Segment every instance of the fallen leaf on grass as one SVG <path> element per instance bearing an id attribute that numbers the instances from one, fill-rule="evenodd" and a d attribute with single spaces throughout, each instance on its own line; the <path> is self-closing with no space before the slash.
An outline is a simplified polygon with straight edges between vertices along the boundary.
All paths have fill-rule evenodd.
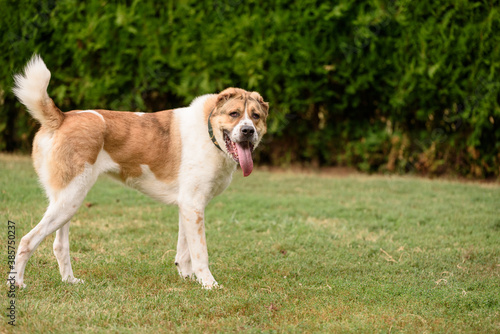
<path id="1" fill-rule="evenodd" d="M 270 312 L 277 311 L 278 309 L 278 307 L 272 303 L 267 307 Z"/>

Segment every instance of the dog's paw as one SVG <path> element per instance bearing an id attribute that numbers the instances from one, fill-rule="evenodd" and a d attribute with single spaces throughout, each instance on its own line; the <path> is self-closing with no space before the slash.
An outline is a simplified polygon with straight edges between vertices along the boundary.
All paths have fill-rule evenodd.
<path id="1" fill-rule="evenodd" d="M 209 270 L 205 270 L 207 271 L 201 271 L 197 276 L 197 281 L 201 284 L 203 289 L 205 289 L 210 290 L 219 288 L 219 285 L 212 275 Z"/>
<path id="2" fill-rule="evenodd" d="M 207 290 L 218 289 L 222 289 L 223 287 L 224 286 L 220 285 L 215 281 L 213 283 L 209 284 L 202 283 L 202 288 Z"/>
<path id="3" fill-rule="evenodd" d="M 16 281 L 16 286 L 21 289 L 23 289 L 27 288 L 27 285 L 23 283 L 17 283 Z"/>
<path id="4" fill-rule="evenodd" d="M 191 280 L 195 279 L 195 276 L 190 262 L 186 263 L 183 263 L 175 262 L 175 264 L 177 267 L 178 272 L 181 278 L 186 279 L 191 279 Z"/>
<path id="5" fill-rule="evenodd" d="M 195 280 L 196 278 L 197 277 L 193 274 L 195 273 L 186 273 L 182 272 L 179 270 L 178 272 L 181 278 L 184 279 Z"/>
<path id="6" fill-rule="evenodd" d="M 23 282 L 20 282 L 11 278 L 10 278 L 6 280 L 6 285 L 10 287 L 10 286 L 14 285 L 19 288 L 23 289 L 27 287 Z"/>
<path id="7" fill-rule="evenodd" d="M 68 277 L 62 279 L 62 281 L 67 283 L 74 284 L 83 284 L 84 282 L 84 280 L 76 278 L 72 276 L 68 276 Z"/>
<path id="8" fill-rule="evenodd" d="M 15 286 L 21 289 L 24 289 L 28 286 L 27 285 L 21 282 L 17 282 L 16 280 Z M 8 281 L 7 284 L 9 286 L 13 285 L 12 284 L 12 283 Z"/>

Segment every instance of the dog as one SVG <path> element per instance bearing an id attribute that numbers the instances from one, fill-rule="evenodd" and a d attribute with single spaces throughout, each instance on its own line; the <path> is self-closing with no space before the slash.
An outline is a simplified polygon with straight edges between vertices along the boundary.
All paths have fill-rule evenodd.
<path id="1" fill-rule="evenodd" d="M 70 283 L 84 283 L 74 277 L 69 254 L 69 231 L 70 221 L 100 174 L 105 173 L 112 175 L 127 185 L 163 203 L 177 205 L 179 209 L 179 230 L 175 263 L 182 278 L 194 278 L 206 289 L 219 287 L 209 268 L 205 231 L 204 210 L 210 200 L 224 191 L 230 183 L 239 163 L 245 177 L 253 171 L 252 153 L 267 130 L 266 120 L 270 106 L 259 93 L 236 88 L 228 88 L 217 94 L 204 95 L 194 99 L 188 107 L 150 113 L 113 111 L 107 110 L 77 110 L 62 112 L 48 95 L 47 90 L 51 75 L 41 57 L 35 54 L 24 68 L 24 72 L 14 76 L 14 94 L 41 126 L 34 139 L 32 156 L 36 172 L 49 200 L 49 205 L 41 221 L 21 239 L 16 256 L 12 279 L 17 286 L 25 288 L 24 273 L 27 262 L 39 244 L 51 233 L 56 232 L 53 248 L 63 281 Z"/>

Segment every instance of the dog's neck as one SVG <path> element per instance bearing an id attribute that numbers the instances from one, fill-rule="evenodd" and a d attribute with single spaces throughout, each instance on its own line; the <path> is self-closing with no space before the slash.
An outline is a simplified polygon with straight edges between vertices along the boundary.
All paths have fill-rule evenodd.
<path id="1" fill-rule="evenodd" d="M 213 132 L 213 128 L 211 122 L 211 116 L 215 109 L 215 106 L 210 113 L 208 119 L 208 130 L 209 136 L 214 145 L 222 152 L 224 152 L 217 141 Z"/>

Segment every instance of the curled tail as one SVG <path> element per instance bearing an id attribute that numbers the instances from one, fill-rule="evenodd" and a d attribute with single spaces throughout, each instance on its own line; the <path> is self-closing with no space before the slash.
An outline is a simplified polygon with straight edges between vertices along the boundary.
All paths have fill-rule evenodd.
<path id="1" fill-rule="evenodd" d="M 26 65 L 24 69 L 24 73 L 14 75 L 15 86 L 13 91 L 19 101 L 25 105 L 32 116 L 44 126 L 55 130 L 60 126 L 64 118 L 64 114 L 57 107 L 47 93 L 47 88 L 50 80 L 51 74 L 40 56 L 35 54 Z"/>

